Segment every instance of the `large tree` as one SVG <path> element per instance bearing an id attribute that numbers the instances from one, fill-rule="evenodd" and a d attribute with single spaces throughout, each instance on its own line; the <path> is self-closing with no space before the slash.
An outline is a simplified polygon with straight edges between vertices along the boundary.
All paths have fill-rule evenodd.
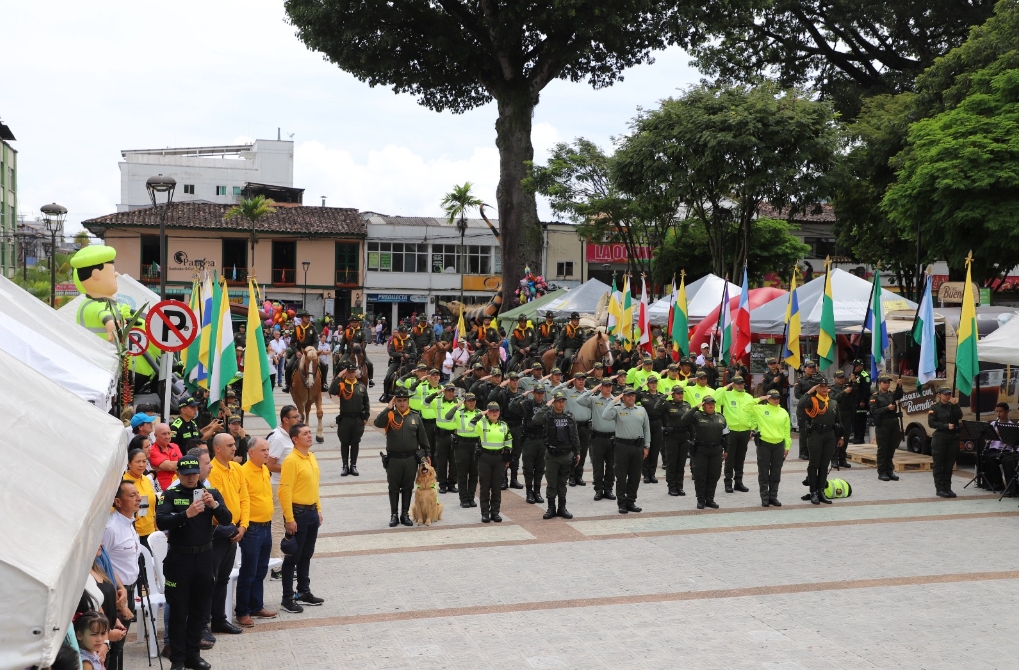
<path id="1" fill-rule="evenodd" d="M 496 2 L 489 0 L 403 0 L 285 0 L 287 15 L 305 44 L 362 81 L 415 95 L 421 104 L 437 111 L 463 112 L 493 100 L 497 103 L 496 143 L 500 153 L 500 180 L 496 195 L 503 245 L 503 287 L 516 285 L 526 265 L 540 260 L 541 234 L 533 192 L 521 187 L 534 153 L 531 140 L 532 115 L 542 90 L 554 79 L 586 80 L 596 88 L 613 84 L 627 67 L 652 60 L 649 54 L 680 39 L 682 3 L 653 0 L 562 0 L 556 3 Z"/>

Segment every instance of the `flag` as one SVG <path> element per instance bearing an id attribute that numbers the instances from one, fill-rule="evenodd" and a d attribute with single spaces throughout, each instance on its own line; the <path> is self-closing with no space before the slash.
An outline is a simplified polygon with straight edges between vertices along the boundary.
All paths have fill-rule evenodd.
<path id="1" fill-rule="evenodd" d="M 212 358 L 213 340 L 215 330 L 215 321 L 213 317 L 213 304 L 214 294 L 213 285 L 209 273 L 206 273 L 202 286 L 202 315 L 197 373 L 195 381 L 199 387 L 208 388 L 208 380 Z"/>
<path id="2" fill-rule="evenodd" d="M 729 307 L 730 299 L 728 292 L 728 280 L 726 279 L 725 287 L 723 291 L 722 301 L 720 307 L 719 326 L 721 341 L 719 352 L 719 361 L 723 364 L 729 361 L 731 355 L 732 343 L 732 320 L 730 306 Z"/>
<path id="3" fill-rule="evenodd" d="M 181 360 L 183 367 L 184 382 L 193 390 L 196 388 L 197 372 L 201 339 L 196 336 L 188 347 L 182 351 Z M 193 282 L 189 304 L 199 323 L 202 323 L 202 307 L 201 284 L 197 276 Z"/>
<path id="4" fill-rule="evenodd" d="M 785 320 L 786 326 L 786 332 L 784 350 L 782 358 L 793 369 L 799 369 L 801 364 L 799 343 L 800 333 L 800 316 L 796 285 L 796 271 L 794 270 L 791 282 L 790 291 Z"/>
<path id="5" fill-rule="evenodd" d="M 461 309 L 459 315 L 458 324 L 454 334 L 452 347 L 455 348 L 459 345 L 460 341 L 467 338 L 467 332 L 464 319 L 464 313 L 465 309 Z"/>
<path id="6" fill-rule="evenodd" d="M 825 266 L 826 270 L 824 284 L 824 291 L 822 300 L 821 317 L 819 327 L 817 354 L 819 359 L 819 368 L 822 372 L 831 366 L 837 364 L 837 355 L 833 297 L 831 283 L 830 260 L 826 259 Z"/>
<path id="7" fill-rule="evenodd" d="M 620 338 L 622 340 L 624 349 L 629 352 L 633 347 L 633 315 L 631 303 L 631 290 L 629 284 L 629 276 L 625 276 L 624 281 L 621 310 L 622 315 L 619 324 L 618 329 Z"/>
<path id="8" fill-rule="evenodd" d="M 612 288 L 607 309 L 608 314 L 606 331 L 612 343 L 616 342 L 618 338 L 619 323 L 622 318 L 622 293 L 617 289 L 615 273 L 613 273 L 612 280 Z"/>
<path id="9" fill-rule="evenodd" d="M 920 355 L 918 369 L 918 382 L 924 383 L 937 378 L 937 363 L 934 316 L 931 289 L 931 277 L 927 274 L 923 297 L 918 310 L 913 332 L 913 339 L 920 347 Z"/>
<path id="10" fill-rule="evenodd" d="M 233 264 L 233 273 L 232 278 L 235 282 L 237 279 L 237 271 L 236 264 Z"/>
<path id="11" fill-rule="evenodd" d="M 276 410 L 274 402 L 270 372 L 272 368 L 268 360 L 264 338 L 258 312 L 258 303 L 254 280 L 249 278 L 249 293 L 247 325 L 244 356 L 244 378 L 241 395 L 242 409 L 264 419 L 271 429 L 276 428 Z"/>
<path id="12" fill-rule="evenodd" d="M 681 282 L 677 293 L 674 280 L 673 285 L 672 314 L 670 320 L 671 337 L 673 354 L 673 359 L 677 361 L 680 355 L 686 356 L 690 355 L 689 344 L 689 327 L 688 306 L 685 285 L 685 271 L 681 276 Z"/>
<path id="13" fill-rule="evenodd" d="M 209 391 L 208 406 L 211 407 L 223 397 L 223 389 L 237 375 L 237 358 L 233 335 L 229 296 L 225 277 L 221 277 L 216 285 L 218 290 L 214 302 L 214 308 L 216 323 L 215 351 L 209 383 Z"/>
<path id="14" fill-rule="evenodd" d="M 651 339 L 651 329 L 649 321 L 648 306 L 648 298 L 645 279 L 642 275 L 642 286 L 638 318 L 640 333 L 639 346 L 649 356 L 654 356 L 654 351 Z"/>
<path id="15" fill-rule="evenodd" d="M 979 371 L 977 344 L 978 331 L 976 322 L 975 303 L 972 289 L 971 272 L 972 253 L 967 256 L 966 262 L 967 270 L 959 328 L 957 332 L 958 342 L 956 356 L 956 386 L 959 391 L 967 395 L 971 395 L 974 380 Z"/>
<path id="16" fill-rule="evenodd" d="M 879 373 L 883 369 L 885 360 L 884 353 L 889 345 L 887 327 L 882 308 L 882 292 L 879 269 L 875 269 L 872 292 L 872 303 L 868 310 L 863 330 L 870 330 L 872 335 L 871 342 L 871 372 L 872 378 L 876 379 Z"/>
<path id="17" fill-rule="evenodd" d="M 749 291 L 747 270 L 745 266 L 738 309 L 735 321 L 735 329 L 732 359 L 749 366 L 750 362 L 751 344 L 750 319 L 748 297 Z"/>

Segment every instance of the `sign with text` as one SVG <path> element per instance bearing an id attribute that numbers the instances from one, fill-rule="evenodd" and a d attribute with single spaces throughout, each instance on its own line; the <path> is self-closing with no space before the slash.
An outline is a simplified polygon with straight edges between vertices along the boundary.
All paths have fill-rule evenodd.
<path id="1" fill-rule="evenodd" d="M 410 302 L 410 296 L 407 294 L 368 294 L 367 301 L 369 302 L 382 303 L 399 303 Z"/>
<path id="2" fill-rule="evenodd" d="M 965 287 L 965 282 L 943 282 L 938 289 L 938 301 L 944 304 L 962 304 Z M 973 282 L 972 287 L 975 303 L 980 305 L 980 291 L 977 285 Z"/>
<path id="3" fill-rule="evenodd" d="M 202 267 L 209 270 L 219 270 L 217 258 L 222 255 L 222 241 L 218 239 L 191 238 L 187 239 L 169 238 L 167 242 L 167 281 L 191 281 L 194 272 Z"/>
<path id="4" fill-rule="evenodd" d="M 626 244 L 619 243 L 597 244 L 587 243 L 586 248 L 586 260 L 590 263 L 611 263 L 615 264 L 626 263 L 630 260 L 630 254 Z M 634 260 L 650 260 L 652 256 L 652 248 L 648 246 L 639 246 L 634 248 L 635 256 Z"/>

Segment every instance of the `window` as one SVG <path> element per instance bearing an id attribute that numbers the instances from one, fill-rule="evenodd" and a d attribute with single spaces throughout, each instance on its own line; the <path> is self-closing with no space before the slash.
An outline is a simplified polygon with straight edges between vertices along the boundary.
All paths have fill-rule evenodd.
<path id="1" fill-rule="evenodd" d="M 432 244 L 431 272 L 436 273 L 458 273 L 460 268 L 460 262 L 459 245 L 454 245 Z"/>
<path id="2" fill-rule="evenodd" d="M 248 240 L 241 238 L 227 238 L 222 241 L 223 246 L 222 272 L 228 282 L 247 282 L 247 276 Z"/>
<path id="3" fill-rule="evenodd" d="M 462 257 L 460 245 L 452 244 L 432 244 L 431 269 L 432 273 L 459 273 L 465 259 L 465 266 L 464 270 L 466 274 L 474 274 L 487 275 L 492 274 L 492 246 L 470 245 L 465 246 L 466 255 Z"/>
<path id="4" fill-rule="evenodd" d="M 573 274 L 573 261 L 569 262 L 556 262 L 556 277 L 571 277 Z"/>
<path id="5" fill-rule="evenodd" d="M 491 246 L 468 245 L 466 248 L 467 253 L 466 274 L 486 275 L 491 274 Z"/>
<path id="6" fill-rule="evenodd" d="M 232 188 L 232 192 L 234 196 L 240 196 L 241 194 L 241 187 L 239 186 L 235 186 Z"/>
<path id="7" fill-rule="evenodd" d="M 359 272 L 359 245 L 356 243 L 336 243 L 336 260 L 335 264 L 336 270 L 336 274 L 335 283 L 345 285 L 358 284 Z"/>
<path id="8" fill-rule="evenodd" d="M 429 245 L 425 244 L 393 243 L 385 242 L 368 242 L 368 269 L 373 271 L 390 272 L 429 272 Z"/>
<path id="9" fill-rule="evenodd" d="M 216 195 L 219 196 L 225 196 L 226 194 L 226 186 L 216 186 Z"/>
<path id="10" fill-rule="evenodd" d="M 183 184 L 184 194 L 193 195 L 195 194 L 195 184 Z"/>
<path id="11" fill-rule="evenodd" d="M 273 284 L 288 284 L 292 285 L 297 283 L 296 270 L 297 266 L 296 255 L 296 241 L 273 241 L 272 246 L 272 280 Z"/>
<path id="12" fill-rule="evenodd" d="M 159 263 L 159 236 L 155 235 L 142 235 L 140 239 L 141 251 L 141 276 L 143 280 L 158 280 L 160 275 L 158 267 Z"/>

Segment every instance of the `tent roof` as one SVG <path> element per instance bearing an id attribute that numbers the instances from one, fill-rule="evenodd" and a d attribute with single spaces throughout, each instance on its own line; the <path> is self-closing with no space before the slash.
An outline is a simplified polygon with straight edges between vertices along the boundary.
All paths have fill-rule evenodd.
<path id="1" fill-rule="evenodd" d="M 120 274 L 117 279 L 118 289 L 115 299 L 119 302 L 128 305 L 134 311 L 147 304 L 151 306 L 159 302 L 159 296 L 147 287 L 128 275 Z M 84 295 L 79 295 L 66 303 L 57 310 L 60 315 L 69 320 L 74 321 L 79 307 L 86 299 Z"/>
<path id="2" fill-rule="evenodd" d="M 980 361 L 1011 365 L 1019 365 L 1019 317 L 1013 317 L 989 335 L 978 341 L 978 356 Z"/>
<path id="3" fill-rule="evenodd" d="M 686 285 L 689 320 L 690 325 L 695 325 L 705 318 L 710 312 L 720 305 L 726 280 L 710 273 Z M 671 296 L 666 296 L 651 305 L 649 309 L 649 318 L 652 325 L 664 325 L 668 318 Z M 730 298 L 740 295 L 741 287 L 728 281 L 729 294 Z"/>
<path id="4" fill-rule="evenodd" d="M 53 661 L 69 625 L 102 536 L 112 500 L 126 464 L 126 438 L 122 422 L 87 403 L 6 352 L 0 350 L 0 406 L 4 407 L 5 427 L 0 438 L 0 538 L 0 602 L 18 605 L 0 611 L 0 668 L 45 667 Z M 40 477 L 45 476 L 47 495 L 40 495 Z M 73 467 L 54 467 L 55 463 L 73 463 Z M 32 513 L 25 512 L 29 500 Z"/>
<path id="5" fill-rule="evenodd" d="M 595 314 L 603 297 L 611 290 L 609 286 L 597 279 L 591 279 L 580 286 L 569 290 L 564 294 L 546 304 L 543 309 L 555 312 L 555 318 L 566 318 L 572 312 Z"/>
<path id="6" fill-rule="evenodd" d="M 857 331 L 864 320 L 871 295 L 872 283 L 835 267 L 831 272 L 832 292 L 836 332 L 845 333 Z M 818 335 L 821 316 L 824 274 L 796 289 L 801 322 L 801 335 Z M 751 311 L 751 331 L 755 334 L 783 334 L 785 327 L 785 315 L 788 302 L 788 295 L 775 299 Z M 895 310 L 916 310 L 916 303 L 890 291 L 884 290 L 882 304 L 886 313 Z"/>
<path id="7" fill-rule="evenodd" d="M 505 324 L 513 323 L 522 314 L 529 319 L 534 320 L 536 312 L 544 306 L 567 293 L 567 289 L 558 289 L 558 290 L 548 293 L 541 297 L 519 306 L 506 312 L 500 313 L 498 316 L 499 325 L 509 332 L 512 328 Z"/>

